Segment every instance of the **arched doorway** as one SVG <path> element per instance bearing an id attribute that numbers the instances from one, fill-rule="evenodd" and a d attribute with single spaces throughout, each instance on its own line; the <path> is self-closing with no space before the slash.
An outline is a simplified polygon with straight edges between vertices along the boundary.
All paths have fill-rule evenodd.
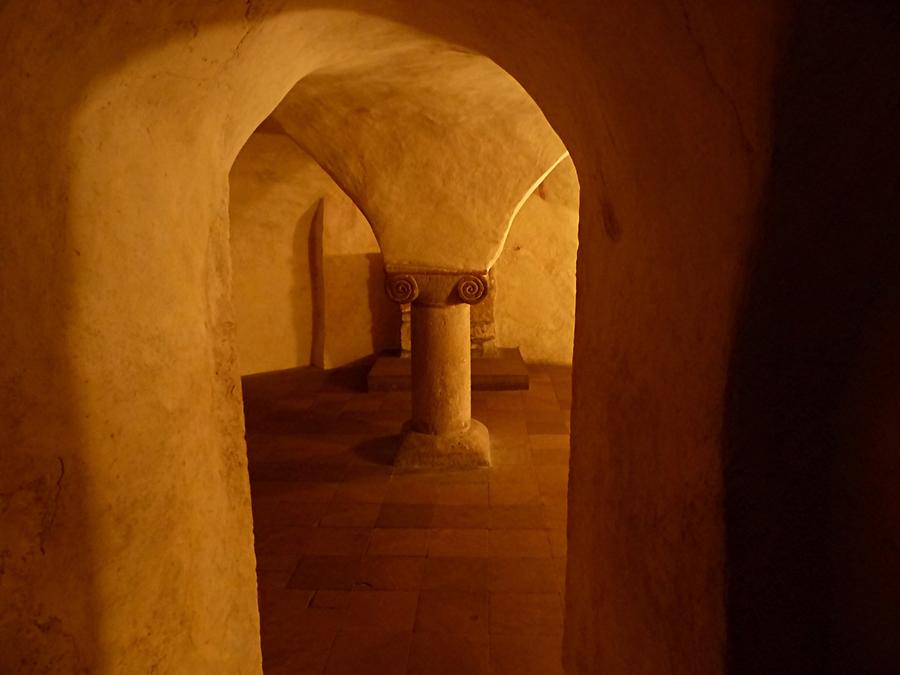
<path id="1" fill-rule="evenodd" d="M 253 3 L 212 9 L 198 2 L 167 8 L 97 6 L 81 13 L 31 12 L 9 3 L 3 14 L 20 29 L 4 45 L 16 67 L 5 75 L 19 96 L 3 109 L 14 142 L 6 156 L 2 197 L 11 225 L 4 229 L 4 244 L 21 262 L 3 266 L 3 287 L 17 290 L 2 306 L 12 330 L 4 338 L 4 391 L 10 391 L 4 441 L 14 448 L 9 494 L 15 494 L 12 602 L 4 603 L 17 660 L 82 669 L 252 671 L 258 667 L 249 512 L 228 293 L 226 174 L 242 143 L 299 77 L 324 55 L 342 57 L 342 44 L 365 49 L 392 29 L 357 35 L 358 16 L 349 4 L 338 10 Z M 721 666 L 724 625 L 719 431 L 730 328 L 758 188 L 766 176 L 770 85 L 782 12 L 772 2 L 732 14 L 719 8 L 689 13 L 660 2 L 637 14 L 629 3 L 566 5 L 551 12 L 518 3 L 399 3 L 377 7 L 377 12 L 484 52 L 513 74 L 537 100 L 574 154 L 582 185 L 574 439 L 569 579 L 570 667 L 631 667 L 631 672 L 715 671 Z M 735 35 L 748 36 L 741 59 L 711 59 Z M 735 100 L 721 94 L 734 86 L 741 92 Z"/>
<path id="2" fill-rule="evenodd" d="M 302 80 L 250 138 L 231 170 L 231 239 L 237 332 L 244 393 L 264 665 L 266 672 L 415 672 L 440 667 L 449 672 L 561 672 L 562 602 L 565 568 L 565 509 L 578 195 L 577 177 L 567 156 L 535 171 L 539 180 L 504 197 L 509 171 L 527 175 L 544 150 L 562 145 L 527 94 L 493 63 L 460 47 L 399 33 L 387 54 L 369 53 L 363 62 L 326 67 Z M 400 347 L 399 308 L 385 297 L 382 252 L 353 200 L 377 219 L 379 240 L 407 237 L 429 247 L 444 211 L 453 210 L 452 236 L 437 245 L 478 247 L 493 227 L 506 239 L 493 281 L 490 333 L 501 348 L 521 346 L 532 366 L 529 391 L 474 391 L 473 414 L 490 432 L 494 467 L 480 470 L 399 472 L 392 466 L 401 427 L 411 416 L 409 391 L 365 391 L 366 368 L 347 364 L 370 354 L 387 326 L 389 346 Z M 324 162 L 337 181 L 353 193 L 352 201 L 297 144 Z M 506 363 L 497 356 L 473 360 L 476 369 Z"/>

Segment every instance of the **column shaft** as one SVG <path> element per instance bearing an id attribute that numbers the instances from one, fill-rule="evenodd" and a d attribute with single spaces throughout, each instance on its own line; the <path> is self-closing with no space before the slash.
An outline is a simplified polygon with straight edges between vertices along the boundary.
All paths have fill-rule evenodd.
<path id="1" fill-rule="evenodd" d="M 435 306 L 413 303 L 412 311 L 412 431 L 429 434 L 444 434 L 462 432 L 469 428 L 471 418 L 471 359 L 470 336 L 470 305 L 463 303 Z"/>

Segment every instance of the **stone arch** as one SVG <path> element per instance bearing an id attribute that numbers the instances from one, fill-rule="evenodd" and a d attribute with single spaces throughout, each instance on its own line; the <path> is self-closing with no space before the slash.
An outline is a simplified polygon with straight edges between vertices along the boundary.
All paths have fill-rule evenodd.
<path id="1" fill-rule="evenodd" d="M 354 205 L 363 224 L 369 223 L 381 245 L 370 257 L 384 260 L 384 264 L 488 270 L 501 254 L 513 220 L 536 187 L 568 154 L 536 104 L 513 78 L 489 59 L 457 45 L 409 31 L 398 31 L 393 41 L 332 64 L 322 64 L 297 82 L 257 131 L 292 140 Z M 343 349 L 359 358 L 369 355 L 377 340 L 380 348 L 395 347 L 394 339 L 386 339 L 368 310 L 384 314 L 381 265 L 365 264 L 366 274 L 354 272 L 354 259 L 329 257 L 329 281 L 313 281 L 319 293 L 331 287 L 347 295 L 333 321 L 326 320 L 325 297 L 318 299 L 318 326 L 335 325 L 328 340 L 316 330 L 317 363 L 340 364 L 341 342 L 351 343 L 350 334 L 359 334 L 354 350 Z M 266 355 L 285 350 L 272 339 L 288 337 L 286 316 L 298 314 L 296 303 L 283 302 L 286 265 L 297 274 L 307 256 L 293 254 L 294 265 L 267 247 L 281 266 L 277 270 L 263 259 L 252 264 L 247 240 L 237 237 L 244 265 L 234 267 L 234 280 L 247 303 L 246 285 L 251 277 L 258 283 L 271 272 L 274 296 L 260 288 L 254 304 L 239 304 L 238 332 L 249 352 L 261 352 L 256 360 L 277 363 Z M 564 327 L 552 348 L 571 359 L 571 330 L 574 319 L 574 249 L 552 251 L 565 257 L 570 295 L 557 315 L 569 313 L 567 334 Z M 263 349 L 251 340 L 243 322 L 263 326 L 267 315 L 277 322 Z M 295 223 L 286 221 L 280 230 L 274 222 L 257 232 L 271 245 L 271 233 L 294 231 Z M 301 326 L 298 338 L 291 334 L 284 344 L 300 343 L 306 336 Z M 335 208 L 324 208 L 325 220 L 332 222 Z M 571 238 L 578 223 L 569 221 L 566 234 Z M 510 281 L 516 286 L 515 267 L 507 266 Z M 532 246 L 541 249 L 544 244 L 532 232 Z M 357 317 L 357 330 L 349 331 L 347 321 Z M 337 230 L 326 239 L 338 244 Z M 242 218 L 247 218 L 239 200 L 236 205 Z M 283 360 L 279 368 L 297 365 Z M 381 315 L 379 325 L 392 323 Z M 361 246 L 348 229 L 346 236 Z M 349 308 L 364 307 L 359 315 Z"/>
<path id="2" fill-rule="evenodd" d="M 35 615 L 34 624 L 12 626 L 24 651 L 6 656 L 39 668 L 141 668 L 152 658 L 164 670 L 177 663 L 192 670 L 240 669 L 259 660 L 255 638 L 228 653 L 196 651 L 189 645 L 239 634 L 258 635 L 249 504 L 228 290 L 226 174 L 240 145 L 305 71 L 322 65 L 323 40 L 309 41 L 307 59 L 279 59 L 292 67 L 265 80 L 267 51 L 276 39 L 287 54 L 296 51 L 291 33 L 318 20 L 334 45 L 385 42 L 408 30 L 374 15 L 365 27 L 352 12 L 331 11 L 308 20 L 302 13 L 281 12 L 256 23 L 244 17 L 218 17 L 207 25 L 189 23 L 156 45 L 117 44 L 123 51 L 67 87 L 58 140 L 47 144 L 47 160 L 58 158 L 58 204 L 31 204 L 35 212 L 54 209 L 57 229 L 51 238 L 77 259 L 57 266 L 53 324 L 63 373 L 73 385 L 55 422 L 21 443 L 32 448 L 17 469 L 34 477 L 21 521 L 52 528 L 57 537 L 44 547 L 43 537 L 17 542 L 20 583 L 40 588 L 39 578 L 64 579 L 60 566 L 74 566 L 60 555 L 80 537 L 83 555 L 73 563 L 86 582 L 74 593 L 48 582 L 36 596 L 16 595 L 9 619 Z M 177 592 L 164 577 L 191 575 L 190 599 L 163 621 L 152 605 L 161 593 Z M 159 568 L 135 567 L 142 551 L 167 550 L 175 554 Z M 92 233 L 119 231 L 107 257 Z M 111 369 L 131 370 L 133 379 L 108 388 Z M 201 533 L 213 512 L 222 517 L 217 538 Z M 212 489 L 191 483 L 196 475 L 223 476 Z M 143 396 L 129 402 L 128 388 L 144 380 Z M 23 374 L 36 381 L 51 381 L 49 369 Z M 124 573 L 96 565 L 111 556 Z M 125 465 L 138 482 L 116 480 Z M 234 593 L 224 599 L 219 592 L 223 578 Z M 176 626 L 191 624 L 195 635 L 182 635 Z M 153 489 L 144 479 L 167 473 Z M 111 510 L 122 514 L 126 522 L 103 516 Z M 71 439 L 69 448 L 55 446 L 59 437 Z M 55 499 L 55 484 L 71 487 Z M 107 17 L 111 30 L 123 17 Z M 164 363 L 169 376 L 156 377 Z M 134 591 L 140 577 L 145 591 Z"/>
<path id="3" fill-rule="evenodd" d="M 624 672 L 717 672 L 724 640 L 719 426 L 730 323 L 755 194 L 766 173 L 768 94 L 781 11 L 766 2 L 733 15 L 709 9 L 700 22 L 664 1 L 636 11 L 630 3 L 573 3 L 551 16 L 536 3 L 346 2 L 337 10 L 292 3 L 236 2 L 213 8 L 197 0 L 162 8 L 99 2 L 79 12 L 60 12 L 56 4 L 5 4 L 0 25 L 17 27 L 2 48 L 12 64 L 1 84 L 20 95 L 4 112 L 3 129 L 16 139 L 2 165 L 2 208 L 27 227 L 4 226 L 4 248 L 22 261 L 0 271 L 1 286 L 18 290 L 3 306 L 4 344 L 3 390 L 10 392 L 3 444 L 22 449 L 10 459 L 12 528 L 11 602 L 4 602 L 3 630 L 18 651 L 2 655 L 13 664 L 60 670 L 254 672 L 259 666 L 253 572 L 245 460 L 242 455 L 239 389 L 233 372 L 224 194 L 227 170 L 243 141 L 298 77 L 302 46 L 312 68 L 360 25 L 353 9 L 382 15 L 384 23 L 355 44 L 361 48 L 390 34 L 390 18 L 466 45 L 491 57 L 528 89 L 571 150 L 582 181 L 580 278 L 575 360 L 585 368 L 576 383 L 569 567 L 568 658 L 571 669 L 590 672 L 603 664 Z M 733 34 L 751 35 L 746 52 L 724 59 Z M 289 44 L 293 72 L 274 68 Z M 651 92 L 641 81 L 654 68 L 663 73 Z M 623 287 L 642 302 L 622 302 Z M 634 42 L 664 46 L 635 50 Z"/>

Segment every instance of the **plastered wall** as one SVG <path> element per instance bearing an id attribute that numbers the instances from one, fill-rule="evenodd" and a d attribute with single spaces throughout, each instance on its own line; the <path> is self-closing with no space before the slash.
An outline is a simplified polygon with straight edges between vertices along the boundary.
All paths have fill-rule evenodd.
<path id="1" fill-rule="evenodd" d="M 330 368 L 337 367 L 399 344 L 397 309 L 383 294 L 383 263 L 378 245 L 366 220 L 351 201 L 326 174 L 296 143 L 283 133 L 258 131 L 249 138 L 230 171 L 230 234 L 238 356 L 242 375 L 309 365 Z"/>
<path id="2" fill-rule="evenodd" d="M 289 138 L 277 133 L 254 133 L 235 161 L 230 173 L 230 246 L 233 269 L 232 291 L 235 310 L 238 354 L 241 374 L 261 372 L 311 364 L 313 342 L 313 281 L 310 270 L 310 237 L 319 202 L 332 183 Z"/>
<path id="3" fill-rule="evenodd" d="M 575 323 L 575 271 L 578 241 L 578 181 L 573 161 L 566 159 L 554 169 L 523 205 L 513 222 L 504 248 L 494 268 L 497 285 L 495 316 L 498 345 L 509 347 L 519 346 L 524 357 L 529 362 L 571 363 Z"/>
<path id="4" fill-rule="evenodd" d="M 290 137 L 276 131 L 254 132 L 238 156 L 230 174 L 231 247 L 239 361 L 242 375 L 314 364 L 331 369 L 399 345 L 399 310 L 383 293 L 383 258 L 366 219 L 334 182 Z M 494 269 L 499 289 L 494 312 L 499 347 L 520 347 L 527 361 L 570 363 L 574 329 L 578 202 L 578 183 L 570 158 L 559 165 L 528 198 L 514 220 L 505 247 Z"/>

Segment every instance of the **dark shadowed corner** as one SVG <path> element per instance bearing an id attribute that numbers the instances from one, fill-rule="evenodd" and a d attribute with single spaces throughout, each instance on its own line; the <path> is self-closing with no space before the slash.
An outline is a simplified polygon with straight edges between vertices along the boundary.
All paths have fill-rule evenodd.
<path id="1" fill-rule="evenodd" d="M 784 53 L 774 107 L 772 171 L 760 210 L 760 228 L 738 321 L 730 367 L 727 417 L 726 512 L 728 569 L 729 673 L 744 675 L 763 673 L 888 673 L 900 667 L 900 609 L 897 573 L 898 516 L 896 495 L 898 429 L 883 422 L 890 416 L 883 408 L 869 406 L 860 393 L 897 387 L 896 342 L 900 301 L 900 133 L 900 99 L 896 85 L 900 55 L 900 7 L 895 2 L 805 2 L 798 12 Z"/>

